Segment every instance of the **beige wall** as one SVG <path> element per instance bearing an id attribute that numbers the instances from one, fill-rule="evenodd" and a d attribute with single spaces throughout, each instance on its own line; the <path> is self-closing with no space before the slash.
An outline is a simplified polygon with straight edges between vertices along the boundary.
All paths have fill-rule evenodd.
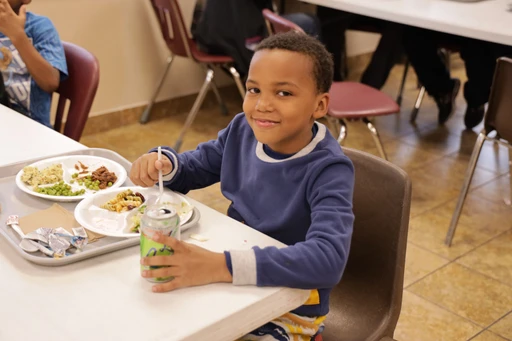
<path id="1" fill-rule="evenodd" d="M 91 116 L 146 104 L 150 98 L 163 71 L 168 52 L 163 42 L 148 0 L 34 0 L 28 9 L 35 13 L 47 16 L 53 21 L 62 39 L 80 45 L 95 54 L 99 60 L 101 73 L 99 89 L 92 109 Z M 204 78 L 201 68 L 190 61 L 182 58 L 177 58 L 174 63 L 159 97 L 162 100 L 197 92 Z M 355 37 L 351 35 L 349 39 L 349 55 L 373 51 L 376 39 L 365 35 Z M 179 0 L 185 18 L 189 27 L 195 0 Z M 230 83 L 229 78 L 218 72 L 219 85 Z"/>
<path id="2" fill-rule="evenodd" d="M 154 20 L 152 10 L 147 0 L 35 0 L 28 9 L 35 13 L 48 16 L 54 23 L 62 39 L 82 46 L 96 55 L 100 63 L 100 86 L 92 110 L 91 116 L 145 104 L 149 99 L 162 73 L 168 55 L 168 51 L 162 40 L 158 26 Z M 182 58 L 176 58 L 160 95 L 160 100 L 193 93 L 197 91 L 204 78 L 201 68 L 190 61 Z M 194 1 L 182 0 L 180 2 L 185 18 L 191 19 Z M 219 74 L 219 78 L 225 82 L 226 78 Z"/>

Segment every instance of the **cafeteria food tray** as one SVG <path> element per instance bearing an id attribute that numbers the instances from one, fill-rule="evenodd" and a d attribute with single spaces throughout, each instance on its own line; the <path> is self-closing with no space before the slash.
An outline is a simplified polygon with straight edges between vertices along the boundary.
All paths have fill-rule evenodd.
<path id="1" fill-rule="evenodd" d="M 38 264 L 46 266 L 61 266 L 126 248 L 135 246 L 139 244 L 139 238 L 128 238 L 104 237 L 86 246 L 82 252 L 77 253 L 58 259 L 45 256 L 41 253 L 28 253 L 22 250 L 18 245 L 20 241 L 19 236 L 6 224 L 7 216 L 12 215 L 25 216 L 38 211 L 46 209 L 52 206 L 54 202 L 26 194 L 17 187 L 15 181 L 16 174 L 27 165 L 29 165 L 39 160 L 45 159 L 50 157 L 45 158 L 30 160 L 0 167 L 0 203 L 1 207 L 0 216 L 0 235 L 12 246 L 12 250 L 0 250 L 0 252 L 9 252 L 13 250 L 26 260 Z M 109 150 L 96 148 L 91 148 L 52 156 L 53 157 L 68 155 L 89 155 L 98 156 L 109 159 L 118 163 L 124 167 L 128 173 L 132 163 L 117 153 Z M 200 220 L 200 212 L 194 207 L 193 215 L 189 222 L 184 225 L 194 225 Z M 70 212 L 74 212 L 77 202 L 71 202 L 67 203 L 58 203 L 63 207 Z M 133 186 L 133 183 L 128 179 L 124 182 L 124 186 Z"/>

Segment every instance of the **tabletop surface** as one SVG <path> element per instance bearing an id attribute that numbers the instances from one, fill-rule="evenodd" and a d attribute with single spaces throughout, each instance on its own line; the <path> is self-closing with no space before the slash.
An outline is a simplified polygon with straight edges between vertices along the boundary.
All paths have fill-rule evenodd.
<path id="1" fill-rule="evenodd" d="M 302 0 L 302 1 L 390 21 L 433 30 L 512 46 L 512 0 L 484 0 L 475 2 L 469 1 L 439 0 Z"/>
<path id="2" fill-rule="evenodd" d="M 301 305 L 309 297 L 309 291 L 285 288 L 236 287 L 230 284 L 216 284 L 178 290 L 170 293 L 156 294 L 151 292 L 151 284 L 139 276 L 139 247 L 133 247 L 62 267 L 45 267 L 33 264 L 19 257 L 4 239 L 0 236 L 0 319 L 6 323 L 0 330 L 0 340 L 90 340 L 94 337 L 106 340 L 122 339 L 127 340 L 232 340 L 277 317 Z M 86 147 L 7 108 L 0 106 L 0 139 L 1 151 L 0 166 L 25 160 L 82 149 Z M 243 250 L 255 246 L 283 246 L 279 242 L 189 198 L 190 202 L 201 211 L 201 221 L 182 235 L 184 239 L 216 252 L 233 249 Z M 204 242 L 191 241 L 188 236 L 192 233 L 198 233 L 209 239 Z M 13 200 L 9 193 L 0 193 L 0 200 Z M 3 225 L 7 217 L 0 212 L 0 220 Z"/>

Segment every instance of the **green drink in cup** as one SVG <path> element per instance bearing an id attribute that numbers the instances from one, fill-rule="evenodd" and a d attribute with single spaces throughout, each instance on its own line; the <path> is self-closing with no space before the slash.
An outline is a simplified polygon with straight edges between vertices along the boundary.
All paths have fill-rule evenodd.
<path id="1" fill-rule="evenodd" d="M 140 226 L 140 245 L 141 257 L 164 256 L 172 255 L 173 251 L 169 246 L 153 241 L 152 236 L 156 233 L 160 233 L 165 236 L 171 236 L 179 240 L 180 240 L 180 222 L 179 217 L 175 209 L 168 205 L 162 204 L 147 207 L 141 219 Z M 171 281 L 174 277 L 160 277 L 156 278 L 146 278 L 149 282 L 161 283 Z M 141 265 L 141 271 L 161 268 L 163 266 L 151 266 Z"/>

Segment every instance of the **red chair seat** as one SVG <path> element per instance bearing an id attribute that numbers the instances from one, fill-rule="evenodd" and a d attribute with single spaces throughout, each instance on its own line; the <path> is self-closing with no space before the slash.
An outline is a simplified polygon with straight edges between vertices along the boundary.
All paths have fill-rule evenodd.
<path id="1" fill-rule="evenodd" d="M 70 102 L 63 131 L 64 135 L 76 141 L 80 140 L 83 131 L 89 115 L 97 90 L 100 76 L 99 71 L 99 63 L 96 57 L 91 53 L 83 48 L 68 42 L 62 42 L 64 49 L 68 70 L 68 78 L 61 83 L 56 91 L 59 95 L 58 103 L 56 113 L 54 127 L 56 131 L 61 132 L 63 123 L 67 99 Z"/>
<path id="2" fill-rule="evenodd" d="M 334 82 L 331 87 L 330 94 L 329 115 L 336 118 L 357 119 L 367 117 L 387 115 L 397 113 L 400 109 L 397 103 L 387 95 L 380 91 L 364 84 L 353 82 Z"/>
<path id="3" fill-rule="evenodd" d="M 216 64 L 235 63 L 232 57 L 221 55 L 214 55 L 208 54 L 198 49 L 196 42 L 191 39 L 189 44 L 191 51 L 192 56 L 196 61 L 200 63 L 211 64 Z"/>

